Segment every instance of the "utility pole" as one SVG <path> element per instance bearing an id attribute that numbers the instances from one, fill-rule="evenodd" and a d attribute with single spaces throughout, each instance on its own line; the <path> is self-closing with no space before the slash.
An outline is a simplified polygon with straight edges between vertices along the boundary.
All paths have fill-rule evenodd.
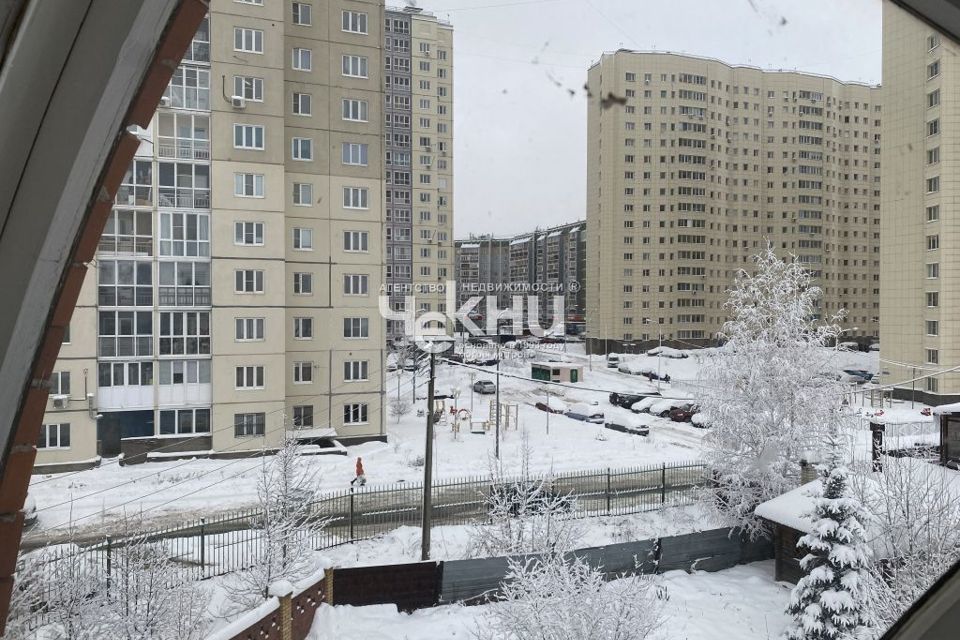
<path id="1" fill-rule="evenodd" d="M 425 561 L 430 559 L 432 502 L 433 437 L 434 401 L 435 353 L 430 352 L 430 370 L 428 384 L 428 399 L 424 464 L 423 502 L 422 515 L 422 547 L 421 560 Z"/>
<path id="2" fill-rule="evenodd" d="M 662 329 L 658 329 L 659 343 L 658 353 L 657 358 L 658 363 L 657 376 L 657 383 L 656 387 L 659 392 L 660 388 L 661 369 L 662 347 Z"/>
<path id="3" fill-rule="evenodd" d="M 551 411 L 550 402 L 550 384 L 546 385 L 547 404 L 546 433 L 549 436 L 550 418 Z"/>
<path id="4" fill-rule="evenodd" d="M 497 336 L 497 342 L 496 383 L 496 399 L 495 403 L 496 407 L 495 430 L 495 459 L 500 460 L 500 416 L 501 412 L 500 401 L 500 367 L 501 351 L 500 338 L 499 319 L 498 317 Z"/>
<path id="5" fill-rule="evenodd" d="M 916 375 L 916 367 L 912 367 L 911 385 L 912 389 L 911 400 L 911 408 L 914 408 L 915 397 Z"/>
<path id="6" fill-rule="evenodd" d="M 471 401 L 470 408 L 471 416 L 473 415 L 474 407 L 474 391 L 473 387 L 477 373 L 473 370 L 471 370 L 469 375 L 470 377 L 470 392 L 471 396 L 470 397 Z"/>

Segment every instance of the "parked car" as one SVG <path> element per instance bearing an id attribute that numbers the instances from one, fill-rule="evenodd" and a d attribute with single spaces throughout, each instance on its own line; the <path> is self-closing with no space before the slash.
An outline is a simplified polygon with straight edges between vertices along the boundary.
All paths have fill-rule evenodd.
<path id="1" fill-rule="evenodd" d="M 568 417 L 576 420 L 599 424 L 603 424 L 605 419 L 604 412 L 598 407 L 593 405 L 579 404 L 575 404 L 564 414 Z"/>
<path id="2" fill-rule="evenodd" d="M 620 354 L 615 353 L 609 353 L 607 356 L 607 368 L 618 368 L 621 362 Z"/>
<path id="3" fill-rule="evenodd" d="M 473 385 L 473 391 L 483 395 L 488 394 L 492 394 L 496 393 L 496 386 L 493 381 L 487 380 L 477 380 Z"/>
<path id="4" fill-rule="evenodd" d="M 697 428 L 708 428 L 712 425 L 712 421 L 707 415 L 702 412 L 692 414 L 690 421 L 691 425 Z"/>
<path id="5" fill-rule="evenodd" d="M 672 421 L 677 422 L 690 422 L 692 417 L 696 413 L 697 408 L 691 405 L 685 406 L 675 407 L 669 411 L 669 416 Z"/>
<path id="6" fill-rule="evenodd" d="M 686 352 L 670 347 L 656 347 L 646 352 L 648 356 L 655 356 L 659 355 L 662 357 L 677 359 L 684 359 L 690 357 Z"/>
<path id="7" fill-rule="evenodd" d="M 670 416 L 670 412 L 675 408 L 689 408 L 692 404 L 685 401 L 673 399 L 662 399 L 650 406 L 649 411 L 652 415 L 656 415 L 665 418 Z"/>
<path id="8" fill-rule="evenodd" d="M 624 417 L 613 417 L 604 423 L 605 428 L 622 432 L 643 436 L 649 436 L 649 426 L 645 425 L 637 418 L 630 416 Z"/>
<path id="9" fill-rule="evenodd" d="M 534 405 L 539 410 L 555 414 L 564 414 L 569 410 L 568 406 L 561 400 L 555 397 L 549 397 L 549 404 L 545 402 L 538 402 Z"/>
<path id="10" fill-rule="evenodd" d="M 645 398 L 637 402 L 630 406 L 630 410 L 635 413 L 639 413 L 648 412 L 652 406 L 662 399 L 658 397 L 654 396 Z"/>
<path id="11" fill-rule="evenodd" d="M 873 374 L 864 370 L 852 369 L 844 369 L 842 379 L 847 382 L 852 382 L 856 384 L 863 384 L 870 381 L 873 376 Z"/>
<path id="12" fill-rule="evenodd" d="M 871 351 L 879 351 L 880 349 L 880 344 L 878 343 L 874 343 L 869 345 L 868 350 Z"/>

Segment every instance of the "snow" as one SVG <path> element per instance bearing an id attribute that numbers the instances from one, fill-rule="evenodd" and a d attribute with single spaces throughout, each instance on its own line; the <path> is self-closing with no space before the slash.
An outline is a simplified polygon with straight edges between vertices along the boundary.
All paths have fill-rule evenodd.
<path id="1" fill-rule="evenodd" d="M 954 403 L 950 404 L 940 405 L 932 408 L 932 412 L 937 415 L 949 414 L 956 413 L 960 412 L 960 403 Z"/>
<path id="2" fill-rule="evenodd" d="M 279 601 L 277 597 L 270 597 L 257 607 L 245 613 L 226 625 L 218 629 L 206 637 L 206 640 L 231 640 L 252 625 L 272 614 L 279 608 Z"/>
<path id="3" fill-rule="evenodd" d="M 664 621 L 651 640 L 715 640 L 719 638 L 735 638 L 739 640 L 764 640 L 777 637 L 787 627 L 788 617 L 782 613 L 789 599 L 789 588 L 773 581 L 773 561 L 764 561 L 712 573 L 672 571 L 655 578 L 656 585 L 664 596 Z M 341 640 L 438 640 L 475 638 L 474 631 L 495 604 L 467 607 L 455 605 L 419 610 L 409 614 L 399 613 L 394 605 L 377 605 L 365 607 L 335 606 L 322 605 L 318 610 L 308 640 L 335 637 Z"/>
<path id="4" fill-rule="evenodd" d="M 756 515 L 766 519 L 805 533 L 810 533 L 812 529 L 812 523 L 808 515 L 812 512 L 815 498 L 822 490 L 822 482 L 818 479 L 758 505 L 755 510 Z"/>

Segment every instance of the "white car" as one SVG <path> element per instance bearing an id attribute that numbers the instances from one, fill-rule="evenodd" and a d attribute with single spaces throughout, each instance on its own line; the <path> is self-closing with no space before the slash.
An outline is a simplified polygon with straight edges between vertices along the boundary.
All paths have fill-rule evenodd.
<path id="1" fill-rule="evenodd" d="M 647 397 L 633 404 L 630 408 L 631 411 L 635 413 L 640 413 L 649 411 L 651 406 L 662 400 L 656 397 Z"/>
<path id="2" fill-rule="evenodd" d="M 592 423 L 603 424 L 605 420 L 604 412 L 596 406 L 581 403 L 573 405 L 567 412 L 566 416 L 573 419 Z"/>
<path id="3" fill-rule="evenodd" d="M 621 362 L 620 355 L 616 353 L 609 353 L 607 356 L 607 368 L 618 368 Z"/>
<path id="4" fill-rule="evenodd" d="M 648 356 L 655 356 L 659 355 L 663 357 L 675 359 L 680 359 L 689 358 L 688 354 L 683 351 L 670 347 L 654 347 L 646 352 Z"/>
<path id="5" fill-rule="evenodd" d="M 673 399 L 662 399 L 664 400 L 659 400 L 649 407 L 649 413 L 662 417 L 668 417 L 670 412 L 673 408 L 680 407 L 684 408 L 689 407 L 692 403 L 689 401 Z"/>

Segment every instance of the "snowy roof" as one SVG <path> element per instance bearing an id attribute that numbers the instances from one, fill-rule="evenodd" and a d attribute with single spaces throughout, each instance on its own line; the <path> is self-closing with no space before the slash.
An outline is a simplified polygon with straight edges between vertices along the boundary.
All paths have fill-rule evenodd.
<path id="1" fill-rule="evenodd" d="M 550 238 L 560 236 L 562 232 L 558 231 L 556 231 L 549 233 L 546 238 Z"/>
<path id="2" fill-rule="evenodd" d="M 950 404 L 941 405 L 937 406 L 932 409 L 932 413 L 937 415 L 955 413 L 960 413 L 960 403 L 954 403 Z"/>
<path id="3" fill-rule="evenodd" d="M 550 368 L 582 369 L 582 365 L 574 363 L 566 362 L 544 361 L 535 361 L 530 363 L 533 366 L 538 366 Z"/>
<path id="4" fill-rule="evenodd" d="M 510 246 L 527 243 L 528 242 L 530 238 L 529 237 L 525 237 L 523 238 L 517 239 L 510 242 Z"/>
<path id="5" fill-rule="evenodd" d="M 319 438 L 336 437 L 337 433 L 334 428 L 326 427 L 316 427 L 312 428 L 296 428 L 293 432 L 298 439 L 309 438 Z"/>
<path id="6" fill-rule="evenodd" d="M 762 503 L 756 507 L 755 514 L 765 519 L 808 534 L 812 528 L 811 519 L 807 516 L 813 509 L 815 496 L 821 492 L 822 484 L 820 480 L 815 480 L 777 497 Z"/>
<path id="7" fill-rule="evenodd" d="M 462 249 L 476 249 L 480 248 L 480 244 L 476 243 L 465 243 L 460 245 L 461 250 Z"/>

